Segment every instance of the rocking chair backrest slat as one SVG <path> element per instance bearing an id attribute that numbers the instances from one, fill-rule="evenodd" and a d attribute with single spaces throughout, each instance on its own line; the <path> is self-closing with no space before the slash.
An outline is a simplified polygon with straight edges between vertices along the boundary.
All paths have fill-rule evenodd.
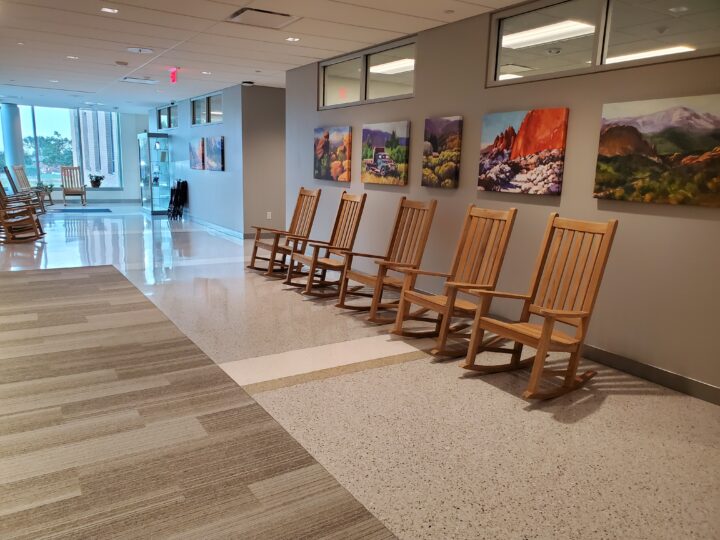
<path id="1" fill-rule="evenodd" d="M 32 189 L 31 185 L 27 176 L 24 165 L 14 165 L 13 168 L 15 176 L 17 183 L 17 187 L 22 191 L 27 191 Z"/>
<path id="2" fill-rule="evenodd" d="M 434 199 L 428 202 L 412 201 L 403 197 L 400 202 L 391 240 L 387 253 L 387 260 L 394 262 L 410 264 L 416 266 L 420 264 L 428 237 L 437 203 Z"/>
<path id="3" fill-rule="evenodd" d="M 544 245 L 538 259 L 538 267 L 532 288 L 531 303 L 528 312 L 537 314 L 543 308 L 592 312 L 602 278 L 617 225 L 616 219 L 606 223 L 590 222 L 560 218 L 553 214 L 548 225 Z M 574 326 L 579 326 L 579 319 L 565 319 L 561 321 Z"/>
<path id="4" fill-rule="evenodd" d="M 305 238 L 307 238 L 311 231 L 321 192 L 322 189 L 310 190 L 301 187 L 298 197 L 290 226 L 287 231 L 291 234 Z"/>
<path id="5" fill-rule="evenodd" d="M 17 184 L 13 178 L 13 176 L 10 172 L 9 168 L 5 165 L 4 170 L 7 178 L 11 188 L 13 192 L 13 194 L 17 194 L 21 192 Z"/>
<path id="6" fill-rule="evenodd" d="M 330 240 L 330 245 L 342 249 L 348 250 L 352 248 L 354 244 L 361 216 L 363 211 L 366 198 L 366 194 L 358 195 L 353 195 L 343 191 L 340 204 Z"/>
<path id="7" fill-rule="evenodd" d="M 485 284 L 495 286 L 497 282 L 517 212 L 515 208 L 505 211 L 498 211 L 485 209 L 470 205 L 465 218 L 461 235 L 451 269 L 451 281 L 470 283 Z"/>
<path id="8" fill-rule="evenodd" d="M 82 190 L 84 187 L 84 182 L 81 176 L 80 167 L 64 166 L 61 169 L 61 179 L 64 190 Z"/>

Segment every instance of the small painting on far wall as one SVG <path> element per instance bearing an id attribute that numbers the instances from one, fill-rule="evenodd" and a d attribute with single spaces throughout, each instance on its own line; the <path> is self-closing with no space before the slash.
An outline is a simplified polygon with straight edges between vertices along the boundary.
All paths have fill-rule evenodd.
<path id="1" fill-rule="evenodd" d="M 362 141 L 362 158 L 361 179 L 363 183 L 370 183 L 392 185 L 406 185 L 408 181 L 409 135 L 410 121 L 405 121 L 373 124 L 363 126 Z"/>
<path id="2" fill-rule="evenodd" d="M 680 205 L 692 205 L 720 208 L 720 94 L 605 104 L 603 110 L 594 189 L 594 196 L 600 199 Z"/>
<path id="3" fill-rule="evenodd" d="M 204 138 L 198 138 L 196 139 L 191 139 L 189 143 L 189 155 L 190 167 L 191 169 L 200 170 L 204 169 Z"/>
<path id="4" fill-rule="evenodd" d="M 425 123 L 423 154 L 422 185 L 427 187 L 458 188 L 460 167 L 462 130 L 463 120 L 462 116 L 453 116 L 451 117 L 440 117 L 426 118 Z"/>
<path id="5" fill-rule="evenodd" d="M 339 127 L 315 128 L 314 133 L 314 179 L 331 180 L 339 182 L 350 182 L 352 137 L 350 126 Z"/>
<path id="6" fill-rule="evenodd" d="M 205 155 L 204 160 L 204 166 L 205 170 L 216 171 L 224 171 L 224 136 L 213 136 L 211 137 L 206 137 L 204 143 L 204 151 Z"/>
<path id="7" fill-rule="evenodd" d="M 521 111 L 486 114 L 483 119 L 481 139 L 481 152 L 478 181 L 478 190 L 539 195 L 560 195 L 562 188 L 569 108 L 546 108 Z"/>

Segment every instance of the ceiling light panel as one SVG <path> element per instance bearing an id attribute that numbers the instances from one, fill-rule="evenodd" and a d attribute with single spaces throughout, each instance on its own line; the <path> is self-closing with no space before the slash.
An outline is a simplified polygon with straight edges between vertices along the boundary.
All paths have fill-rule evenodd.
<path id="1" fill-rule="evenodd" d="M 608 64 L 618 63 L 636 60 L 669 55 L 695 51 L 695 48 L 688 46 L 675 46 L 664 48 L 644 51 L 611 57 L 606 58 L 605 63 Z"/>
<path id="2" fill-rule="evenodd" d="M 590 24 L 572 20 L 567 20 L 560 22 L 502 36 L 502 48 L 519 49 L 581 37 L 594 34 L 595 30 L 595 26 Z"/>
<path id="3" fill-rule="evenodd" d="M 369 67 L 370 73 L 383 74 L 389 74 L 387 75 L 403 73 L 414 70 L 415 63 L 415 59 L 409 58 L 402 59 L 381 64 Z"/>

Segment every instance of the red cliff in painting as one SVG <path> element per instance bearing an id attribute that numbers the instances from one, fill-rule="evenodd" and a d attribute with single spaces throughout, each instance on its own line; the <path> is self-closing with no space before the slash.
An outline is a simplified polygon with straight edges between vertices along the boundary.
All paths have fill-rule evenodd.
<path id="1" fill-rule="evenodd" d="M 529 111 L 523 120 L 513 143 L 510 158 L 514 159 L 538 153 L 544 150 L 564 150 L 566 142 L 566 137 L 568 117 L 568 108 L 549 108 L 547 109 L 536 109 Z"/>

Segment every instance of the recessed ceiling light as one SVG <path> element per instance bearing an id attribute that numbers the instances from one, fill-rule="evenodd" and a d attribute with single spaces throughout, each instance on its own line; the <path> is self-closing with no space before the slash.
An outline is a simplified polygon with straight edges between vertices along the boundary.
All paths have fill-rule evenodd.
<path id="1" fill-rule="evenodd" d="M 59 80 L 58 80 L 53 79 L 49 80 L 49 82 L 54 83 L 59 83 Z"/>
<path id="2" fill-rule="evenodd" d="M 398 60 L 385 63 L 370 67 L 370 73 L 387 74 L 397 74 L 414 70 L 415 61 L 412 57 Z"/>
<path id="3" fill-rule="evenodd" d="M 687 46 L 678 46 L 652 50 L 606 58 L 605 63 L 609 64 L 629 61 L 667 55 L 694 51 L 695 48 Z"/>
<path id="4" fill-rule="evenodd" d="M 498 76 L 498 80 L 507 80 L 521 78 L 524 76 L 520 75 L 511 73 L 505 73 L 507 74 L 502 74 Z"/>
<path id="5" fill-rule="evenodd" d="M 502 48 L 518 49 L 575 38 L 595 33 L 595 26 L 577 21 L 568 20 L 502 36 Z"/>
<path id="6" fill-rule="evenodd" d="M 80 58 L 77 56 L 69 55 L 65 57 L 68 59 L 73 60 L 77 60 Z"/>
<path id="7" fill-rule="evenodd" d="M 289 42 L 296 42 L 300 41 L 300 38 L 294 37 L 290 36 L 292 37 L 287 37 L 285 40 Z"/>
<path id="8" fill-rule="evenodd" d="M 17 42 L 17 45 L 22 46 L 25 44 L 22 42 Z"/>
<path id="9" fill-rule="evenodd" d="M 93 105 L 96 103 L 89 101 L 85 101 L 84 104 L 87 105 Z"/>
<path id="10" fill-rule="evenodd" d="M 677 7 L 672 7 L 667 10 L 675 14 L 684 13 L 690 10 L 687 6 L 675 6 Z"/>
<path id="11" fill-rule="evenodd" d="M 211 75 L 212 73 L 213 72 L 205 71 L 200 72 L 204 75 Z"/>
<path id="12" fill-rule="evenodd" d="M 101 8 L 101 12 L 103 12 L 112 14 L 116 14 L 120 11 L 118 9 L 106 7 L 102 7 L 104 8 Z"/>

